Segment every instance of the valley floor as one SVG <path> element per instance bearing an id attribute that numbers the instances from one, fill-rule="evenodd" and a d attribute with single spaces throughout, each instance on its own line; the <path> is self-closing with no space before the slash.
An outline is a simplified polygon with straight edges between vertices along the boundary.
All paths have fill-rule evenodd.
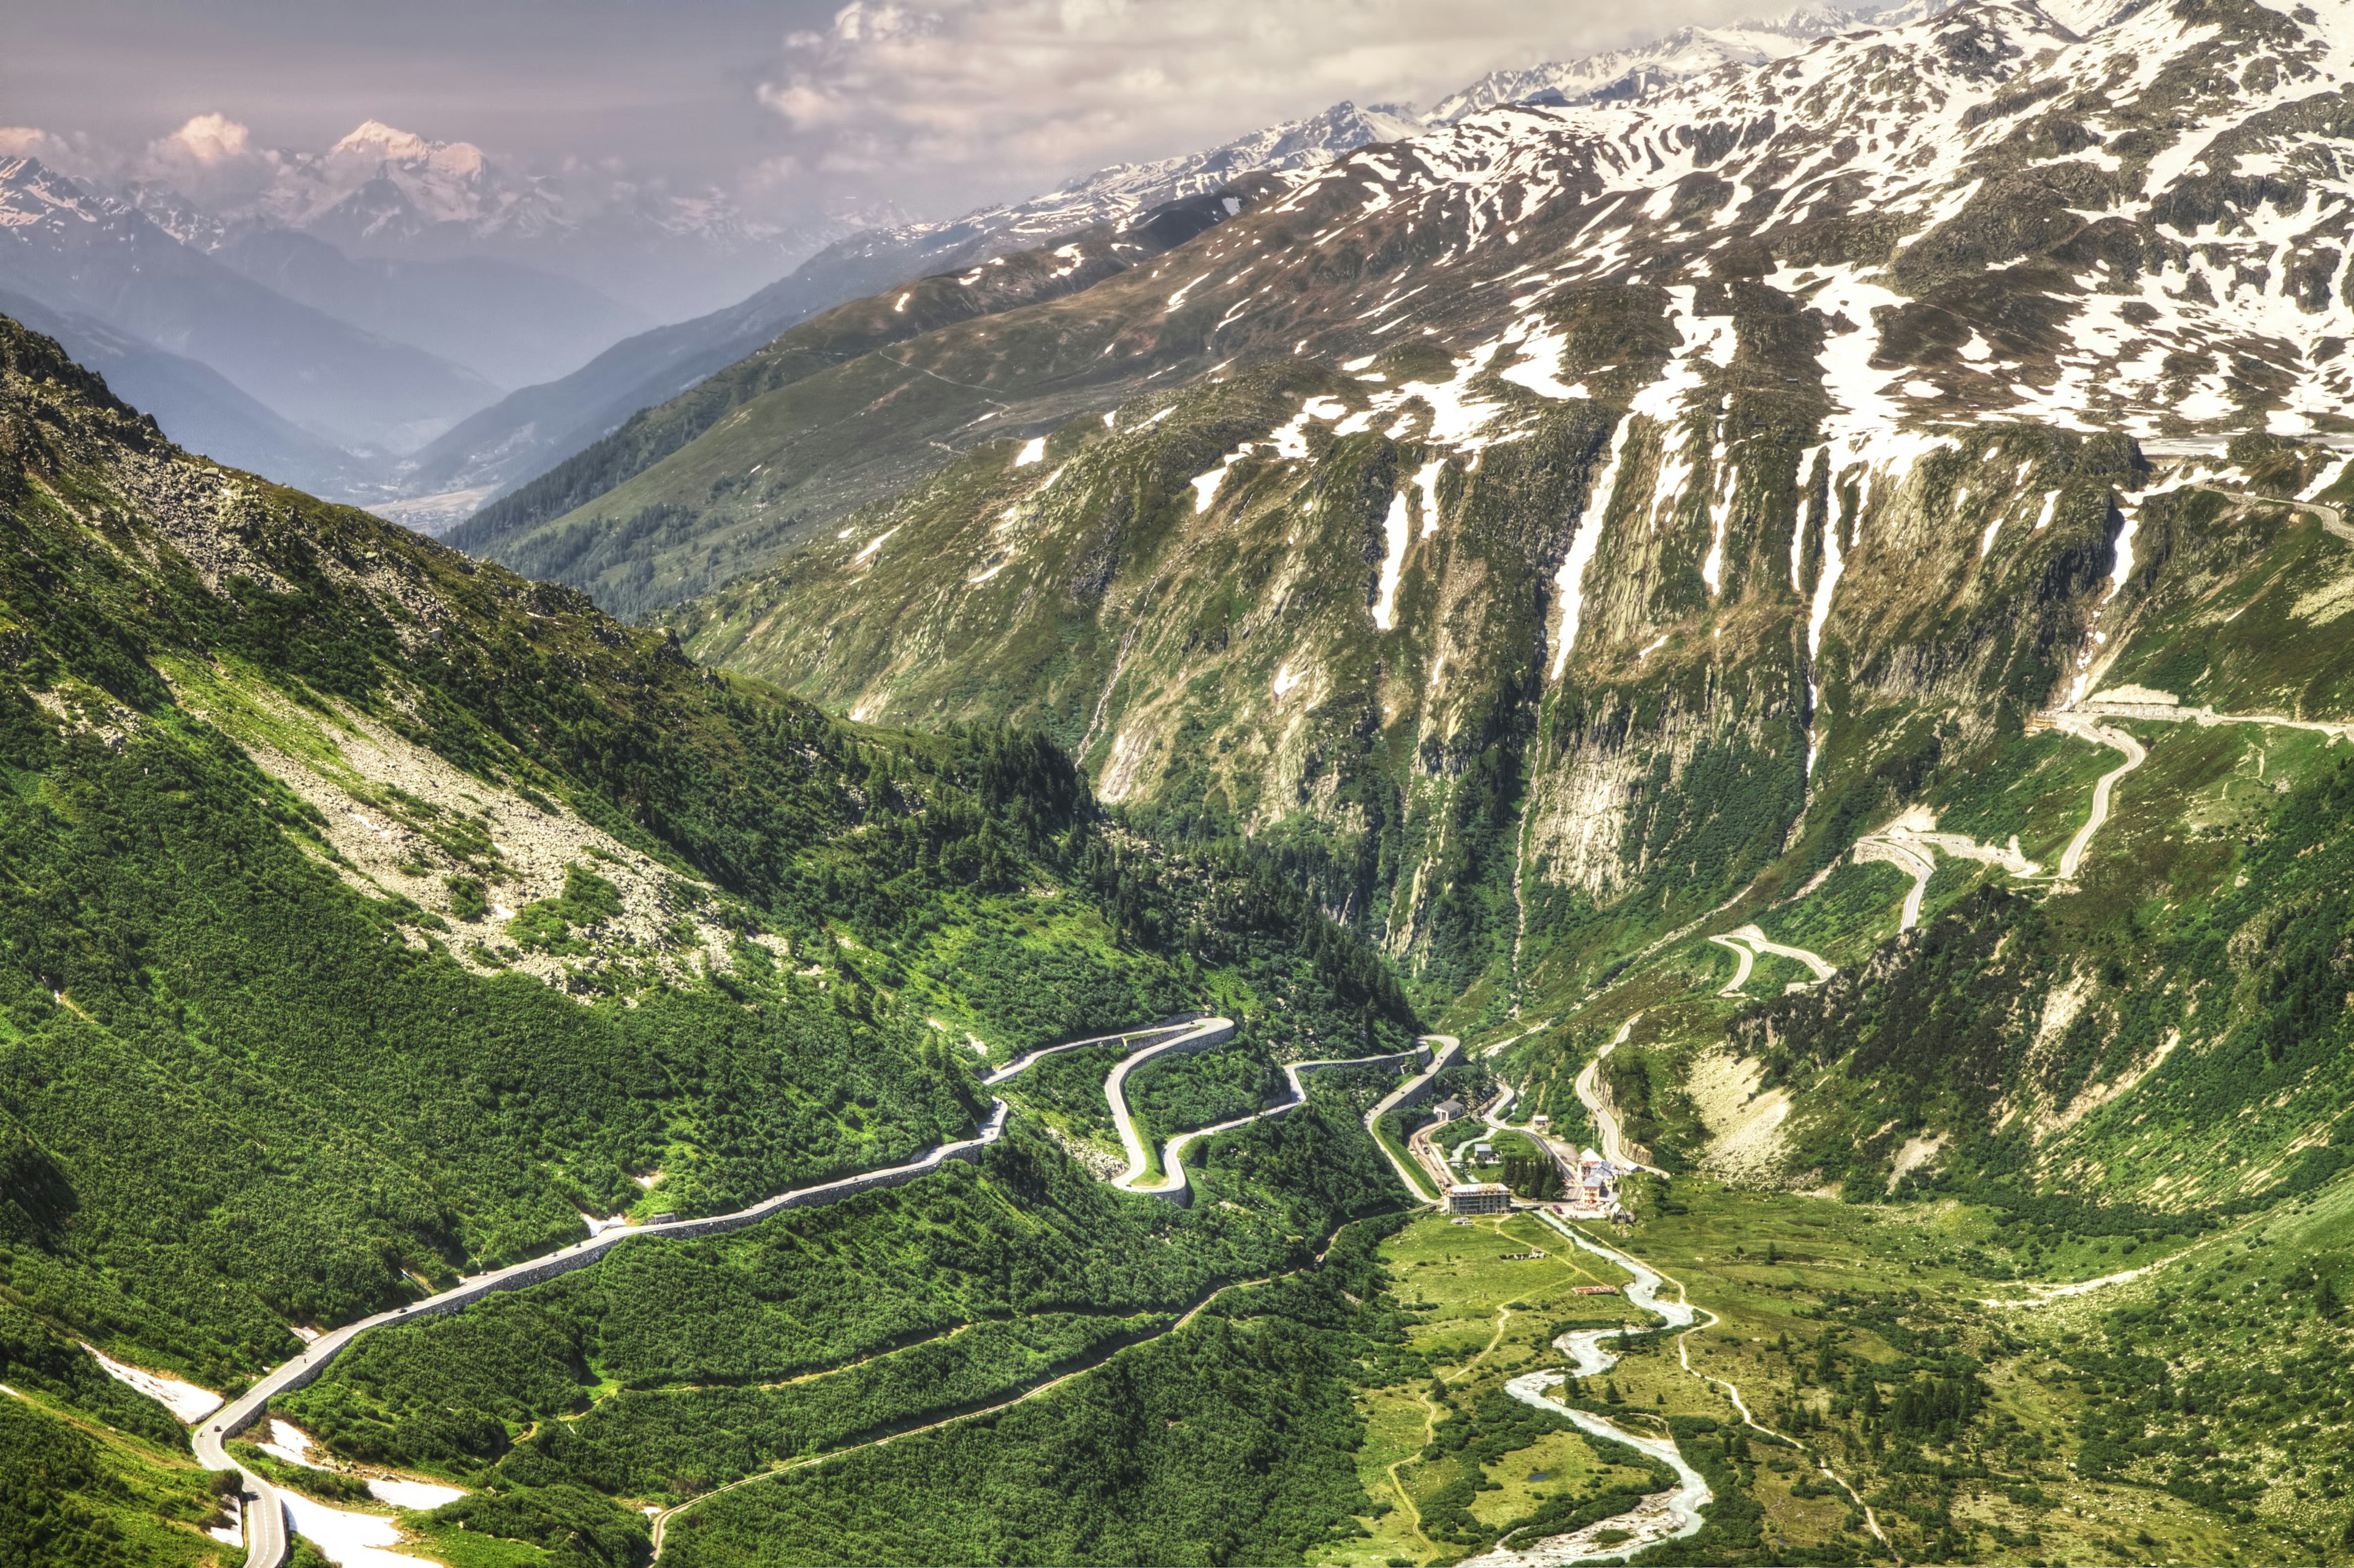
<path id="1" fill-rule="evenodd" d="M 1691 1329 L 1645 1335 L 1646 1315 L 1618 1295 L 1579 1295 L 1579 1287 L 1627 1286 L 1628 1272 L 1575 1246 L 1528 1212 L 1466 1223 L 1425 1213 L 1389 1241 L 1383 1253 L 1437 1381 L 1365 1392 L 1359 1476 L 1374 1502 L 1363 1538 L 1321 1560 L 1355 1568 L 1461 1562 L 1546 1499 L 1597 1493 L 1624 1476 L 1582 1435 L 1557 1428 L 1525 1445 L 1490 1452 L 1445 1443 L 1447 1410 L 1469 1410 L 1533 1370 L 1576 1366 L 1576 1328 L 1634 1324 L 1606 1374 L 1568 1379 L 1571 1396 L 1628 1430 L 1673 1437 L 1721 1483 L 1703 1539 L 1657 1548 L 1645 1561 L 2259 1563 L 2336 1561 L 2316 1525 L 2342 1482 L 2273 1414 L 2273 1438 L 2221 1456 L 2253 1495 L 2200 1499 L 2164 1457 L 2087 1462 L 2085 1427 L 2096 1409 L 2134 1394 L 2107 1382 L 2121 1342 L 2174 1359 L 2179 1369 L 2208 1351 L 2195 1319 L 2167 1309 L 2254 1248 L 2331 1245 L 2353 1204 L 2343 1195 L 2105 1271 L 2108 1244 L 2089 1244 L 2059 1259 L 2059 1278 L 2043 1287 L 1990 1280 L 1987 1215 L 1954 1202 L 1883 1208 L 1730 1188 L 1692 1177 L 1623 1246 L 1698 1308 Z M 2224 1336 L 2277 1347 L 2275 1357 L 2342 1347 L 2340 1328 L 2296 1304 L 2221 1311 Z M 1640 1522 L 1632 1515 L 1587 1530 L 1566 1553 L 1528 1532 L 1479 1560 L 1501 1565 L 1605 1560 L 1658 1538 L 1612 1539 L 1606 1525 Z M 1470 1531 L 1434 1530 L 1434 1515 L 1463 1522 L 1446 1502 L 1469 1484 Z"/>

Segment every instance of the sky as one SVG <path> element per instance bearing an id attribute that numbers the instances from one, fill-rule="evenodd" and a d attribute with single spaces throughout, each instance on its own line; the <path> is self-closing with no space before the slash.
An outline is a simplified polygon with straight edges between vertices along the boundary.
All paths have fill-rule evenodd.
<path id="1" fill-rule="evenodd" d="M 1478 0 L 40 0 L 13 9 L 0 83 L 0 135 L 62 164 L 135 171 L 141 159 L 186 152 L 169 139 L 192 120 L 249 147 L 319 151 L 371 117 L 438 141 L 469 141 L 514 166 L 721 190 L 772 219 L 847 204 L 930 217 L 1040 193 L 1068 176 L 1124 160 L 1181 154 L 1342 101 L 1428 102 L 1491 69 L 1532 65 L 1765 8 L 1753 0 L 1660 0 L 1644 5 Z"/>

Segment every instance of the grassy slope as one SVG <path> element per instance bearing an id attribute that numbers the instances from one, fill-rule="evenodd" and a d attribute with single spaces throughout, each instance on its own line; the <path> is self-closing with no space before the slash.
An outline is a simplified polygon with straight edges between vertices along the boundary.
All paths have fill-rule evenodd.
<path id="1" fill-rule="evenodd" d="M 396 528 L 183 457 L 41 340 L 0 323 L 0 861 L 13 886 L 0 951 L 1 1306 L 21 1319 L 0 1382 L 175 1445 L 168 1417 L 92 1372 L 74 1340 L 218 1387 L 299 1348 L 288 1323 L 328 1323 L 578 1234 L 580 1211 L 730 1207 L 793 1182 L 897 1159 L 970 1128 L 981 1097 L 930 1013 L 1008 1049 L 1210 996 L 1233 1001 L 1259 1048 L 1393 1044 L 1413 1021 L 1380 968 L 1289 891 L 1251 874 L 1097 831 L 1087 790 L 1055 753 L 1002 733 L 935 737 L 849 727 L 752 684 L 708 677 L 658 636 L 620 628 L 575 596 L 482 567 Z M 355 774 L 359 758 L 429 758 L 453 780 L 587 844 L 562 891 L 501 925 L 481 914 L 514 868 L 482 819 Z M 132 1527 L 187 1477 L 144 1451 L 93 1460 L 88 1489 L 97 1533 L 43 1560 L 80 1563 L 119 1526 L 143 1560 L 210 1553 L 194 1521 Z M 287 783 L 290 756 L 343 779 L 412 839 L 429 877 L 370 872 L 337 848 L 340 827 Z M 715 952 L 664 931 L 628 937 L 614 876 L 622 862 L 667 874 L 681 913 L 735 934 Z M 553 986 L 508 968 L 533 948 L 560 963 Z M 50 1526 L 20 1513 L 11 1542 Z"/>
<path id="2" fill-rule="evenodd" d="M 823 313 L 661 406 L 641 411 L 617 430 L 482 512 L 449 535 L 454 547 L 510 565 L 525 574 L 586 587 L 616 613 L 631 614 L 710 588 L 813 533 L 832 512 L 937 466 L 933 438 L 971 442 L 974 418 L 1005 408 L 971 383 L 986 377 L 935 363 L 928 374 L 910 374 L 896 345 L 1086 291 L 1182 243 L 1227 216 L 1219 196 L 1176 203 L 1133 228 L 1084 231 L 1053 246 L 1007 255 L 962 273 L 926 277 Z M 816 443 L 795 441 L 757 461 L 743 452 L 771 444 L 779 408 L 798 418 L 811 408 L 855 413 L 847 422 L 824 416 Z M 1247 177 L 1234 188 L 1237 200 L 1252 200 L 1261 183 Z M 889 451 L 875 438 L 885 429 L 903 439 Z M 1120 378 L 1136 380 L 1146 367 L 1121 366 Z"/>
<path id="3" fill-rule="evenodd" d="M 1125 1403 L 1140 1377 L 1156 1399 L 1175 1396 L 1156 1369 L 1208 1357 L 1213 1378 L 1233 1376 L 1231 1340 L 1168 1341 L 1176 1317 L 1231 1281 L 1300 1271 L 1342 1225 L 1396 1206 L 1395 1189 L 1342 1101 L 1320 1102 L 1285 1119 L 1224 1135 L 1205 1152 L 1197 1205 L 1182 1210 L 1101 1187 L 1023 1124 L 979 1166 L 828 1209 L 792 1213 L 717 1242 L 632 1246 L 588 1270 L 472 1313 L 380 1335 L 281 1408 L 346 1458 L 414 1467 L 482 1490 L 412 1526 L 437 1540 L 462 1519 L 480 1531 L 489 1510 L 535 1511 L 586 1499 L 613 1520 L 632 1520 L 641 1499 L 674 1504 L 748 1476 L 839 1451 L 888 1493 L 907 1487 L 900 1446 L 876 1450 L 875 1438 L 991 1407 L 1070 1379 L 1017 1434 L 991 1420 L 910 1443 L 999 1446 L 1018 1470 L 1023 1443 L 1049 1443 L 1071 1404 Z M 670 1540 L 690 1552 L 751 1532 L 763 1553 L 862 1556 L 864 1533 L 915 1531 L 925 1509 L 883 1519 L 763 1519 L 782 1504 L 736 1493 L 682 1516 Z M 1346 1480 L 1303 1457 L 1252 1508 L 1235 1499 L 1232 1529 L 1320 1533 L 1347 1519 Z M 1325 1348 L 1310 1343 L 1321 1409 L 1304 1429 L 1293 1406 L 1260 1410 L 1231 1382 L 1223 1395 L 1244 1419 L 1331 1438 L 1335 1369 Z M 1094 1494 L 1106 1518 L 1065 1523 L 1096 1532 L 1138 1500 L 1117 1478 Z M 763 1486 L 790 1499 L 840 1474 L 831 1467 Z M 1290 1338 L 1324 1327 L 1336 1298 L 1290 1326 Z"/>

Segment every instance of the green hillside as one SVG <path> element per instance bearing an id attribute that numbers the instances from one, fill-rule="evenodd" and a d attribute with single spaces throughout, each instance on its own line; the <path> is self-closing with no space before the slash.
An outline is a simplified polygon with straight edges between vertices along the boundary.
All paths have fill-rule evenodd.
<path id="1" fill-rule="evenodd" d="M 1171 204 L 1131 224 L 1077 232 L 1050 245 L 998 257 L 960 273 L 927 277 L 822 313 L 659 407 L 639 411 L 619 429 L 489 506 L 447 536 L 453 546 L 529 575 L 584 588 L 615 614 L 631 615 L 706 589 L 811 536 L 838 510 L 922 474 L 946 451 L 1018 428 L 1025 419 L 989 395 L 990 366 L 927 364 L 894 346 L 1079 293 L 1184 243 L 1258 195 L 1265 182 L 1246 178 L 1226 191 Z M 776 435 L 814 407 L 834 429 L 814 444 Z M 1123 364 L 1119 375 L 1130 383 L 1152 367 Z M 970 339 L 986 345 L 997 335 L 982 325 Z M 659 466 L 664 475 L 637 483 L 638 476 Z"/>
<path id="2" fill-rule="evenodd" d="M 0 1309 L 13 1315 L 0 1381 L 33 1403 L 10 1417 L 8 1471 L 60 1454 L 8 1538 L 40 1562 L 204 1560 L 211 1498 L 164 1411 L 101 1374 L 75 1340 L 200 1386 L 232 1389 L 322 1329 L 581 1236 L 583 1215 L 729 1210 L 786 1187 L 898 1161 L 975 1126 L 978 1058 L 1217 1000 L 1254 1049 L 1330 1054 L 1396 1047 L 1414 1023 L 1394 980 L 1295 894 L 1247 866 L 1162 852 L 1103 819 L 1084 782 L 1052 745 L 997 728 L 931 736 L 846 725 L 753 683 L 710 675 L 659 634 L 621 628 L 567 590 L 530 584 L 387 525 L 181 455 L 44 340 L 0 323 L 0 509 L 9 545 L 0 569 L 0 766 L 6 768 L 0 1124 L 7 1161 Z M 79 1425 L 87 1454 L 42 1422 Z"/>
<path id="3" fill-rule="evenodd" d="M 2334 1563 L 2352 1550 L 2348 1219 L 2354 1186 L 2354 464 L 2341 279 L 2348 37 L 2335 15 L 2224 0 L 2099 16 L 1993 4 L 1824 34 L 1787 57 L 1577 106 L 1521 101 L 1197 200 L 1165 221 L 911 283 L 807 323 L 477 518 L 451 549 L 178 452 L 46 341 L 0 323 L 0 1563 L 231 1563 L 229 1478 L 191 1462 L 186 1416 L 280 1367 L 227 1448 L 329 1556 L 370 1540 L 453 1568 L 883 1563 L 1694 1564 Z M 854 1174 L 880 1175 L 717 1231 L 648 1229 Z M 293 1361 L 312 1334 L 392 1308 L 323 1368 Z M 597 1234 L 568 1273 L 471 1279 Z M 1503 1189 L 1430 1194 L 1442 1152 Z"/>

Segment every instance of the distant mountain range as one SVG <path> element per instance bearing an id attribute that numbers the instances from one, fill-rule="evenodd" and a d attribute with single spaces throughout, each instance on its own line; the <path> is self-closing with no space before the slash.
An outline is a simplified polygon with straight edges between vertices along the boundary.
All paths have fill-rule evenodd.
<path id="1" fill-rule="evenodd" d="M 409 260 L 494 260 L 563 277 L 620 302 L 642 323 L 705 312 L 767 282 L 844 229 L 835 224 L 796 229 L 750 223 L 719 190 L 684 194 L 607 184 L 589 191 L 568 189 L 554 178 L 509 171 L 470 143 L 440 143 L 370 119 L 322 153 L 265 149 L 238 154 L 248 178 L 236 198 L 206 201 L 169 185 L 143 181 L 122 193 L 178 239 L 204 251 L 217 250 L 254 229 L 307 234 L 355 258 Z"/>
<path id="2" fill-rule="evenodd" d="M 175 238 L 126 202 L 92 192 L 30 158 L 0 160 L 0 285 L 59 312 L 81 315 L 210 368 L 286 420 L 333 444 L 364 452 L 415 444 L 497 397 L 499 388 L 482 375 L 411 344 L 395 342 L 276 291 Z"/>
<path id="3" fill-rule="evenodd" d="M 723 194 L 606 187 L 588 197 L 552 178 L 506 169 L 472 143 L 439 142 L 371 119 L 322 152 L 204 145 L 206 157 L 236 161 L 235 196 L 195 197 L 181 185 L 147 179 L 110 187 L 25 159 L 8 167 L 0 208 L 10 239 L 0 283 L 86 330 L 207 368 L 265 413 L 191 391 L 201 378 L 175 373 L 143 397 L 169 434 L 435 533 L 535 480 L 814 314 L 908 280 L 957 270 L 1142 216 L 1258 173 L 1305 169 L 1511 101 L 1564 105 L 1620 101 L 1731 65 L 1756 65 L 1877 16 L 1902 20 L 1923 2 L 1893 11 L 1812 6 L 1720 28 L 1686 28 L 1635 48 L 1486 76 L 1423 112 L 1405 103 L 1341 104 L 1191 154 L 1105 167 L 1036 197 L 939 221 L 787 231 L 748 222 Z M 681 305 L 736 302 L 661 326 Z"/>
<path id="4" fill-rule="evenodd" d="M 200 197 L 171 183 L 71 175 L 31 155 L 0 159 L 0 284 L 96 366 L 137 382 L 137 394 L 169 435 L 213 456 L 346 501 L 376 502 L 401 491 L 399 461 L 511 388 L 551 383 L 656 321 L 742 295 L 843 231 L 839 224 L 794 232 L 748 224 L 723 196 L 607 188 L 586 206 L 548 180 L 509 173 L 471 144 L 436 143 L 371 120 L 321 154 L 245 148 L 240 140 L 204 139 L 190 185 L 234 189 Z"/>
<path id="5" fill-rule="evenodd" d="M 1217 191 L 1251 172 L 1314 166 L 1362 146 L 1412 135 L 1421 125 L 1405 105 L 1363 108 L 1342 101 L 1318 115 L 1263 129 L 1216 148 L 1154 162 L 1112 165 L 1029 201 L 981 209 L 953 220 L 867 229 L 829 245 L 786 277 L 734 306 L 630 338 L 552 385 L 527 387 L 461 423 L 404 463 L 395 482 L 399 499 L 378 503 L 379 511 L 434 533 L 454 523 L 496 494 L 526 483 L 618 429 L 635 412 L 664 403 L 818 313 L 908 280 L 947 272 L 1093 228 L 1123 224 L 1167 205 Z"/>

